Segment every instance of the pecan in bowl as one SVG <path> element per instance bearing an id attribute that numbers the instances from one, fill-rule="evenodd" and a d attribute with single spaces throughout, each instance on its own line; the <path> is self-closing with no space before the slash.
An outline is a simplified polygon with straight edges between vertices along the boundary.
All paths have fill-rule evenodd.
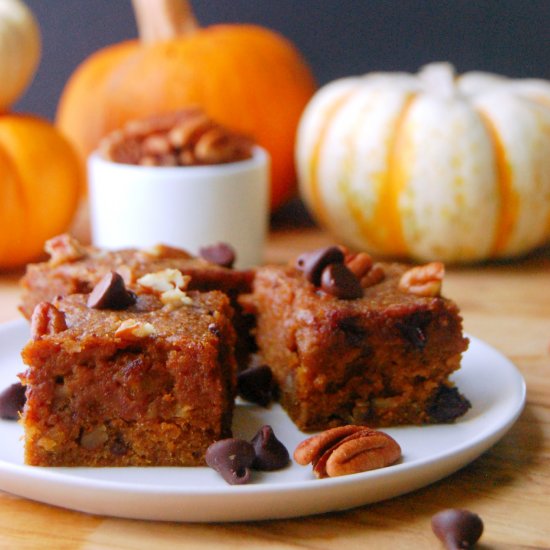
<path id="1" fill-rule="evenodd" d="M 130 121 L 121 129 L 115 131 L 104 138 L 100 144 L 100 152 L 104 159 L 119 163 L 148 166 L 194 166 L 230 163 L 251 158 L 253 142 L 247 137 L 234 132 L 213 120 L 197 107 L 192 107 L 179 111 Z"/>

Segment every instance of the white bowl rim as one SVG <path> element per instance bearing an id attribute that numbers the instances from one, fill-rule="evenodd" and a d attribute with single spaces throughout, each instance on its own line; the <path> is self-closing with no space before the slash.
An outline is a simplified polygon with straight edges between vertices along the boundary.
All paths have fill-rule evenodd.
<path id="1" fill-rule="evenodd" d="M 166 176 L 175 175 L 184 169 L 190 175 L 194 174 L 198 175 L 215 174 L 220 172 L 227 173 L 240 172 L 255 168 L 259 165 L 263 165 L 269 162 L 270 156 L 268 152 L 261 146 L 255 145 L 252 149 L 252 157 L 247 159 L 227 163 L 191 166 L 146 166 L 121 163 L 105 159 L 97 149 L 88 156 L 88 163 L 92 163 L 102 165 L 105 167 L 109 166 L 113 170 L 124 172 L 131 172 L 138 171 L 142 174 L 148 172 L 160 174 Z"/>

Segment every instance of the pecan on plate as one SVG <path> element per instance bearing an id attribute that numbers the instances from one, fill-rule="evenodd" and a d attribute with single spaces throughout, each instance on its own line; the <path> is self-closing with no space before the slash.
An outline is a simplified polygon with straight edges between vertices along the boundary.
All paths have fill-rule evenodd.
<path id="1" fill-rule="evenodd" d="M 318 478 L 335 477 L 372 470 L 388 466 L 396 462 L 401 456 L 401 448 L 395 440 L 385 433 L 364 426 L 348 425 L 327 430 L 309 438 L 299 444 L 294 453 L 294 458 L 298 464 L 305 465 L 312 463 L 314 475 Z"/>

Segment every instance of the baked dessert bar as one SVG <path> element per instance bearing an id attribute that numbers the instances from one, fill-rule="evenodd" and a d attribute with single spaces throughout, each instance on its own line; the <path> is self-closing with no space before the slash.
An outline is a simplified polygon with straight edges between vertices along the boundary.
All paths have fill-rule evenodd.
<path id="1" fill-rule="evenodd" d="M 341 247 L 327 247 L 301 256 L 294 265 L 282 266 L 266 266 L 258 268 L 251 295 L 242 298 L 243 304 L 257 315 L 256 339 L 261 360 L 269 365 L 278 384 L 281 403 L 297 426 L 304 431 L 319 430 L 350 423 L 380 426 L 449 422 L 465 413 L 470 405 L 449 380 L 449 375 L 460 367 L 461 355 L 467 348 L 468 340 L 462 335 L 462 322 L 456 304 L 440 295 L 444 266 L 438 262 L 413 268 L 394 263 L 374 263 L 367 253 L 351 254 Z"/>
<path id="2" fill-rule="evenodd" d="M 188 279 L 176 270 L 166 270 L 142 277 L 134 292 L 127 290 L 121 277 L 113 272 L 106 275 L 90 295 L 76 294 L 37 304 L 33 314 L 31 326 L 32 339 L 23 350 L 22 357 L 28 368 L 21 378 L 27 389 L 27 399 L 22 418 L 25 434 L 25 460 L 27 464 L 45 466 L 194 466 L 203 464 L 206 450 L 211 443 L 230 435 L 236 380 L 236 364 L 234 356 L 235 333 L 232 323 L 232 308 L 226 295 L 218 291 L 202 293 L 185 289 Z"/>
<path id="3" fill-rule="evenodd" d="M 190 277 L 189 290 L 221 290 L 233 298 L 239 294 L 250 290 L 253 274 L 250 270 L 241 271 L 194 256 L 184 250 L 160 244 L 154 247 L 142 250 L 132 249 L 109 251 L 82 245 L 66 233 L 52 239 L 46 243 L 46 250 L 50 256 L 49 261 L 29 265 L 21 282 L 22 292 L 20 309 L 24 316 L 29 320 L 36 305 L 42 301 L 49 301 L 58 296 L 63 296 L 75 293 L 88 294 L 103 276 L 110 271 L 115 271 L 123 277 L 127 285 L 133 284 L 145 274 L 169 268 L 177 269 Z"/>
<path id="4" fill-rule="evenodd" d="M 229 250 L 221 244 L 205 247 L 205 258 L 193 256 L 184 250 L 160 244 L 154 247 L 142 250 L 132 249 L 109 251 L 89 246 L 84 246 L 66 233 L 52 239 L 46 243 L 46 250 L 51 258 L 47 261 L 29 265 L 21 282 L 22 289 L 20 311 L 29 320 L 36 305 L 43 301 L 51 301 L 58 296 L 65 296 L 76 293 L 81 294 L 88 294 L 105 274 L 114 271 L 120 274 L 127 285 L 135 284 L 138 279 L 148 273 L 171 269 L 176 269 L 191 277 L 188 286 L 190 290 L 210 291 L 219 290 L 227 294 L 235 311 L 234 322 L 238 335 L 236 353 L 239 364 L 246 365 L 252 342 L 249 333 L 253 320 L 242 313 L 237 300 L 239 295 L 250 291 L 253 278 L 253 271 L 232 269 Z"/>

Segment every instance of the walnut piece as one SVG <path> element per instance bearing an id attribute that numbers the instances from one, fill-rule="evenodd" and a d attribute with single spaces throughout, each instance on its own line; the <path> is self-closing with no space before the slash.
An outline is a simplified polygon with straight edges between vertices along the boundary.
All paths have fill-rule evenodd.
<path id="1" fill-rule="evenodd" d="M 184 305 L 192 305 L 193 301 L 188 295 L 179 288 L 173 288 L 175 289 L 168 290 L 164 292 L 160 295 L 160 299 L 162 303 L 172 309 L 174 309 Z"/>
<path id="2" fill-rule="evenodd" d="M 186 288 L 190 280 L 190 276 L 184 276 L 178 269 L 168 269 L 146 274 L 136 281 L 142 286 L 154 292 L 160 293 L 172 290 L 176 288 L 183 290 Z"/>
<path id="3" fill-rule="evenodd" d="M 143 287 L 158 294 L 162 303 L 172 309 L 185 305 L 190 305 L 194 302 L 184 291 L 187 287 L 192 277 L 182 274 L 178 269 L 166 269 L 158 272 L 146 274 L 137 281 Z"/>
<path id="4" fill-rule="evenodd" d="M 330 429 L 311 437 L 300 443 L 294 453 L 294 458 L 298 464 L 305 465 L 312 463 L 314 475 L 318 478 L 334 477 L 367 471 L 388 466 L 396 462 L 401 456 L 401 449 L 398 443 L 386 433 L 363 426 L 348 425 Z"/>
<path id="5" fill-rule="evenodd" d="M 410 269 L 403 274 L 399 282 L 399 288 L 401 291 L 424 297 L 436 297 L 441 295 L 441 289 L 445 271 L 444 263 L 439 262 L 432 262 L 421 266 L 417 266 Z"/>
<path id="6" fill-rule="evenodd" d="M 133 319 L 126 319 L 120 323 L 119 327 L 115 330 L 115 336 L 124 340 L 137 340 L 156 335 L 156 329 L 150 322 L 140 322 Z"/>
<path id="7" fill-rule="evenodd" d="M 107 442 L 108 438 L 107 430 L 105 425 L 101 425 L 88 432 L 82 434 L 79 442 L 82 447 L 86 449 L 91 450 L 95 449 L 103 445 Z"/>
<path id="8" fill-rule="evenodd" d="M 44 249 L 50 256 L 49 264 L 53 267 L 61 264 L 79 260 L 86 257 L 87 253 L 86 249 L 78 241 L 68 234 L 61 234 L 46 241 Z"/>

